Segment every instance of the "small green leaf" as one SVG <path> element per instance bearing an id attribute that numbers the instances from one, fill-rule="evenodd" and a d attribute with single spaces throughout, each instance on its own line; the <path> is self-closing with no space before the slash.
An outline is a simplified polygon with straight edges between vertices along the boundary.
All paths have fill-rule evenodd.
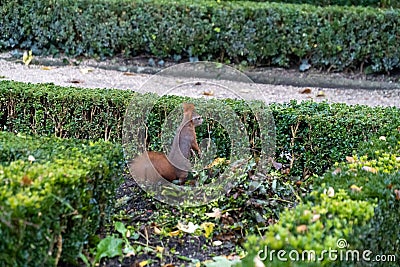
<path id="1" fill-rule="evenodd" d="M 100 241 L 100 242 L 97 246 L 97 251 L 95 259 L 95 262 L 99 262 L 101 259 L 105 257 L 112 258 L 116 256 L 122 256 L 122 246 L 123 240 L 112 236 L 109 236 Z"/>
<path id="2" fill-rule="evenodd" d="M 87 267 L 90 266 L 90 263 L 87 257 L 81 252 L 79 255 L 79 257 L 84 263 Z"/>
<path id="3" fill-rule="evenodd" d="M 126 237 L 127 230 L 125 226 L 122 222 L 117 222 L 116 221 L 115 226 L 116 231 L 117 231 L 124 237 Z"/>

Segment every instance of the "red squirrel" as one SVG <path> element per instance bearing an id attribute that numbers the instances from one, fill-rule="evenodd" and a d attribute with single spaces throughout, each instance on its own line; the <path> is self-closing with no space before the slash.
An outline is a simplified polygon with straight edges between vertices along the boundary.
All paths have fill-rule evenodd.
<path id="1" fill-rule="evenodd" d="M 161 177 L 171 182 L 174 180 L 178 179 L 180 184 L 184 184 L 191 166 L 189 159 L 192 153 L 192 149 L 200 155 L 201 152 L 196 139 L 195 127 L 201 125 L 203 121 L 202 117 L 195 113 L 195 108 L 193 103 L 183 103 L 183 119 L 177 130 L 177 132 L 174 138 L 170 152 L 166 156 L 164 153 L 152 151 L 145 152 L 134 160 L 131 166 L 131 170 L 134 174 L 135 178 L 140 181 L 149 183 L 153 185 L 159 181 Z"/>

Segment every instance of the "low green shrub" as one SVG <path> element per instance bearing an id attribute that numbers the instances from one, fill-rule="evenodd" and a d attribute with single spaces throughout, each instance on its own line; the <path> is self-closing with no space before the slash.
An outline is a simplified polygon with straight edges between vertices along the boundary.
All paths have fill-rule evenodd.
<path id="1" fill-rule="evenodd" d="M 354 265 L 358 266 L 375 265 L 380 264 L 374 261 L 376 255 L 385 255 L 388 264 L 395 264 L 400 258 L 400 243 L 398 239 L 400 231 L 396 226 L 400 217 L 400 134 L 397 130 L 385 136 L 375 138 L 362 144 L 355 155 L 347 158 L 347 162 L 335 164 L 334 168 L 319 179 L 314 179 L 315 190 L 305 198 L 305 202 L 300 204 L 292 210 L 287 210 L 281 214 L 279 222 L 268 229 L 264 238 L 250 237 L 246 245 L 249 254 L 244 262 L 244 266 L 254 266 L 253 259 L 260 250 L 266 251 L 268 257 L 263 261 L 273 264 L 270 266 L 305 266 L 311 264 L 318 266 L 328 263 L 332 256 L 325 254 L 325 261 L 317 261 L 311 258 L 302 259 L 303 252 L 307 257 L 309 250 L 314 250 L 318 258 L 324 250 L 337 250 L 335 266 L 345 266 Z M 277 260 L 277 250 L 286 250 L 286 258 L 290 260 L 288 256 L 291 250 L 296 250 L 300 257 L 300 261 L 292 261 L 284 262 Z M 357 262 L 353 256 L 346 259 L 346 251 L 353 251 L 358 250 L 360 262 Z M 344 240 L 345 247 L 338 247 L 340 238 Z M 271 250 L 275 250 L 274 261 L 270 260 Z M 363 252 L 368 250 L 372 252 L 362 256 Z"/>
<path id="2" fill-rule="evenodd" d="M 299 103 L 292 101 L 293 102 L 282 104 L 275 104 L 270 106 L 276 123 L 277 152 L 280 156 L 280 160 L 293 168 L 291 174 L 297 175 L 308 176 L 314 173 L 322 174 L 324 171 L 335 163 L 344 160 L 345 156 L 351 154 L 358 146 L 361 143 L 368 140 L 372 135 L 384 135 L 392 130 L 393 125 L 400 125 L 398 120 L 400 113 L 400 109 L 393 107 L 390 108 L 378 107 L 373 108 L 359 105 L 351 106 L 337 103 L 331 104 L 325 103 L 305 102 Z"/>
<path id="3" fill-rule="evenodd" d="M 96 140 L 100 139 L 121 142 L 122 138 L 122 129 L 125 112 L 130 101 L 135 101 L 138 105 L 156 96 L 149 94 L 142 95 L 129 91 L 96 89 L 68 88 L 56 86 L 49 84 L 27 84 L 9 81 L 0 81 L 0 129 L 15 132 L 23 132 L 33 134 Z M 308 177 L 315 173 L 321 174 L 336 162 L 344 160 L 346 155 L 350 155 L 360 142 L 368 141 L 371 136 L 378 135 L 386 135 L 391 129 L 394 124 L 399 126 L 400 109 L 396 108 L 371 107 L 356 105 L 335 104 L 308 102 L 299 103 L 293 101 L 285 104 L 273 104 L 268 107 L 271 111 L 274 118 L 276 129 L 276 161 L 283 163 L 286 169 L 290 169 L 290 175 Z M 172 110 L 185 99 L 177 96 L 168 96 L 157 102 L 147 121 L 149 129 L 148 137 L 152 149 L 161 150 L 160 132 L 165 119 Z M 261 149 L 256 138 L 259 134 L 259 126 L 255 121 L 251 109 L 244 101 L 232 100 L 227 99 L 222 102 L 232 108 L 242 122 L 246 127 L 249 138 L 250 147 L 253 151 Z M 218 156 L 226 156 L 229 152 L 231 145 L 223 129 L 216 127 L 211 136 L 219 138 L 213 140 L 219 149 Z M 207 125 L 203 125 L 198 134 L 198 139 L 208 138 Z"/>
<path id="4" fill-rule="evenodd" d="M 337 241 L 343 238 L 347 240 L 355 227 L 360 227 L 366 224 L 372 217 L 374 213 L 374 204 L 367 201 L 356 200 L 352 200 L 343 189 L 336 192 L 330 192 L 325 187 L 325 193 L 312 192 L 310 196 L 315 198 L 313 202 L 302 203 L 292 210 L 286 210 L 281 214 L 278 222 L 269 228 L 264 238 L 260 239 L 253 236 L 249 238 L 245 246 L 249 253 L 244 263 L 245 266 L 254 266 L 253 259 L 257 255 L 269 266 L 307 266 L 311 264 L 316 264 L 315 266 L 325 265 L 333 260 L 323 250 L 341 250 L 337 246 Z M 279 256 L 284 260 L 278 258 L 278 251 L 286 251 Z M 341 255 L 339 251 L 336 255 Z"/>
<path id="5" fill-rule="evenodd" d="M 50 84 L 34 84 L 16 83 L 8 81 L 0 81 L 1 100 L 0 107 L 0 125 L 2 130 L 13 132 L 22 132 L 41 135 L 53 135 L 59 137 L 67 138 L 90 139 L 95 140 L 99 139 L 115 141 L 121 138 L 122 122 L 126 107 L 133 97 L 137 94 L 130 91 L 112 90 L 106 90 L 82 89 L 71 87 L 61 87 Z"/>
<path id="6" fill-rule="evenodd" d="M 377 201 L 378 206 L 375 209 L 374 216 L 370 222 L 363 227 L 355 229 L 354 233 L 350 239 L 359 250 L 369 250 L 373 252 L 373 255 L 395 255 L 397 260 L 400 261 L 400 229 L 393 226 L 398 224 L 400 213 L 400 131 L 396 131 L 380 138 L 374 138 L 368 142 L 363 143 L 355 156 L 349 158 L 349 162 L 343 164 L 339 164 L 334 168 L 338 171 L 327 173 L 324 179 L 317 181 L 317 186 L 321 183 L 337 188 L 343 188 L 348 190 L 353 199 L 364 199 L 370 201 Z"/>
<path id="7" fill-rule="evenodd" d="M 400 15 L 399 9 L 379 9 L 359 7 L 319 6 L 237 1 L 193 1 L 179 0 L 172 3 L 166 0 L 138 0 L 132 1 L 98 0 L 94 1 L 80 0 L 45 1 L 41 0 L 19 0 L 7 2 L 0 7 L 0 50 L 20 49 L 31 50 L 36 54 L 48 54 L 57 55 L 64 53 L 69 56 L 107 57 L 121 54 L 128 56 L 147 54 L 160 58 L 175 60 L 183 58 L 217 61 L 227 63 L 240 63 L 245 62 L 249 65 L 297 66 L 306 61 L 314 67 L 331 70 L 339 70 L 360 68 L 366 72 L 390 71 L 400 66 L 397 44 L 400 29 L 397 25 Z"/>
<path id="8" fill-rule="evenodd" d="M 120 146 L 107 142 L 77 141 L 52 137 L 32 137 L 4 132 L 0 132 L 0 262 L 6 266 L 49 266 L 54 265 L 61 261 L 66 262 L 76 262 L 83 247 L 87 243 L 90 236 L 94 235 L 101 222 L 105 222 L 110 214 L 116 187 L 120 181 L 118 176 L 123 162 L 122 150 Z"/>

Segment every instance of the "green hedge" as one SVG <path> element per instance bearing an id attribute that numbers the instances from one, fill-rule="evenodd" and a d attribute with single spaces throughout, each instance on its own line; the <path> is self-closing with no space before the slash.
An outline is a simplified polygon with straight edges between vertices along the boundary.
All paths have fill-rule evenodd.
<path id="1" fill-rule="evenodd" d="M 400 7 L 400 3 L 395 0 L 248 0 L 254 2 L 275 2 L 287 4 L 287 3 L 300 4 L 307 4 L 319 6 L 327 6 L 331 5 L 348 6 L 366 6 L 387 8 L 392 7 L 396 8 Z M 225 0 L 228 1 L 243 1 L 241 0 Z"/>
<path id="2" fill-rule="evenodd" d="M 293 210 L 287 210 L 281 214 L 279 222 L 269 228 L 264 238 L 250 237 L 246 245 L 249 255 L 244 261 L 244 266 L 254 266 L 253 259 L 260 249 L 266 252 L 268 257 L 263 261 L 271 266 L 320 266 L 329 262 L 337 266 L 373 266 L 382 264 L 384 266 L 397 266 L 393 260 L 400 261 L 400 231 L 397 227 L 400 211 L 400 132 L 397 130 L 384 137 L 374 139 L 361 145 L 356 155 L 348 158 L 348 162 L 339 164 L 319 179 L 315 179 L 314 184 L 316 189 L 301 203 Z M 286 250 L 286 259 L 290 250 L 295 250 L 301 255 L 306 250 L 315 250 L 319 257 L 323 250 L 336 250 L 341 251 L 337 244 L 339 239 L 345 239 L 348 246 L 344 251 L 353 250 L 359 251 L 361 260 L 363 251 L 370 250 L 373 254 L 367 255 L 372 261 L 364 261 L 357 262 L 345 260 L 345 254 L 338 253 L 336 262 L 325 253 L 325 261 L 279 261 L 275 252 L 272 263 L 269 257 L 271 250 Z M 373 262 L 376 255 L 395 256 L 385 263 Z"/>
<path id="3" fill-rule="evenodd" d="M 97 90 L 60 87 L 49 84 L 45 85 L 34 85 L 4 81 L 0 81 L 0 106 L 0 129 L 12 132 L 23 132 L 41 135 L 53 135 L 59 137 L 99 140 L 100 139 L 113 141 L 120 140 L 121 134 L 123 117 L 126 107 L 135 94 L 129 91 L 113 90 Z"/>
<path id="4" fill-rule="evenodd" d="M 373 251 L 374 255 L 385 255 L 392 254 L 396 256 L 397 262 L 400 262 L 400 231 L 399 227 L 394 227 L 400 219 L 400 129 L 380 138 L 374 138 L 368 142 L 362 143 L 355 158 L 355 162 L 339 165 L 335 167 L 341 169 L 340 173 L 335 175 L 331 172 L 326 174 L 325 178 L 317 181 L 317 186 L 323 183 L 327 186 L 331 186 L 337 188 L 344 188 L 349 191 L 353 199 L 364 199 L 371 202 L 376 201 L 378 205 L 375 211 L 374 216 L 368 225 L 356 229 L 349 240 L 355 240 L 353 245 L 363 250 L 369 250 Z M 396 190 L 399 190 L 397 195 Z"/>
<path id="5" fill-rule="evenodd" d="M 27 84 L 9 81 L 0 81 L 0 129 L 15 132 L 24 132 L 34 134 L 97 140 L 102 139 L 121 142 L 123 120 L 126 109 L 130 101 L 141 103 L 153 95 L 141 95 L 130 91 L 95 89 L 69 88 L 61 87 L 48 84 Z M 400 109 L 396 108 L 369 107 L 363 106 L 348 106 L 344 104 L 333 104 L 309 102 L 298 103 L 293 101 L 285 104 L 274 104 L 269 106 L 275 120 L 276 132 L 277 160 L 291 167 L 291 175 L 302 176 L 306 177 L 315 173 L 321 174 L 336 162 L 342 160 L 356 149 L 359 143 L 367 140 L 373 135 L 384 135 L 390 131 L 393 125 L 399 125 Z M 159 134 L 166 117 L 184 98 L 171 96 L 164 99 L 157 104 L 148 120 L 149 132 L 149 139 L 152 149 L 159 150 L 161 144 Z M 258 125 L 254 123 L 254 117 L 251 110 L 243 101 L 231 100 L 224 100 L 224 103 L 231 107 L 246 126 L 252 150 L 257 150 L 259 144 L 254 141 L 259 132 Z M 215 140 L 221 157 L 229 153 L 230 142 L 226 137 L 224 130 L 217 127 L 213 133 L 213 137 L 220 137 Z M 199 131 L 198 140 L 209 137 L 206 124 Z"/>
<path id="6" fill-rule="evenodd" d="M 118 175 L 123 161 L 122 150 L 120 146 L 104 141 L 95 142 L 83 141 L 77 141 L 52 137 L 33 137 L 4 132 L 0 133 L 0 262 L 6 266 L 50 266 L 60 262 L 76 262 L 83 247 L 88 241 L 89 237 L 95 234 L 100 224 L 110 215 L 115 188 L 119 183 Z"/>
<path id="7" fill-rule="evenodd" d="M 83 0 L 20 0 L 7 2 L 0 7 L 0 50 L 21 49 L 32 49 L 34 53 L 56 55 L 62 52 L 70 56 L 106 57 L 121 54 L 128 56 L 147 54 L 161 58 L 177 59 L 191 57 L 195 59 L 237 63 L 246 62 L 251 65 L 266 65 L 283 66 L 298 65 L 305 59 L 314 67 L 335 70 L 361 68 L 367 72 L 390 71 L 400 66 L 397 37 L 400 33 L 398 22 L 400 18 L 400 9 L 378 9 L 359 7 L 340 7 L 336 6 L 322 7 L 276 3 L 197 1 L 177 0 L 173 5 L 168 0 L 138 0 L 134 1 L 98 0 L 93 1 Z"/>

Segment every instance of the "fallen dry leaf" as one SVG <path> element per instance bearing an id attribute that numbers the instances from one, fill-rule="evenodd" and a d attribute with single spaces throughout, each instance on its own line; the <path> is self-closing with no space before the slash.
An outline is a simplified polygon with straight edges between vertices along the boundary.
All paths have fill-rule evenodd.
<path id="1" fill-rule="evenodd" d="M 199 226 L 194 224 L 191 222 L 190 221 L 187 225 L 181 224 L 183 223 L 178 222 L 177 228 L 182 231 L 188 233 L 194 233 L 199 227 Z"/>
<path id="2" fill-rule="evenodd" d="M 86 74 L 90 72 L 93 72 L 93 69 L 89 68 L 81 68 L 80 71 L 82 74 Z"/>
<path id="3" fill-rule="evenodd" d="M 396 200 L 400 200 L 400 190 L 396 190 L 398 189 L 394 190 L 395 196 L 396 196 Z"/>
<path id="4" fill-rule="evenodd" d="M 320 219 L 320 214 L 314 214 L 312 220 L 310 221 L 314 222 Z"/>
<path id="5" fill-rule="evenodd" d="M 331 173 L 334 175 L 336 175 L 340 173 L 341 172 L 341 168 L 337 168 Z"/>
<path id="6" fill-rule="evenodd" d="M 213 233 L 214 227 L 215 225 L 213 224 L 215 223 L 205 222 L 201 224 L 201 228 L 204 229 L 205 233 L 204 235 L 206 238 L 211 237 L 209 236 Z"/>
<path id="7" fill-rule="evenodd" d="M 311 214 L 311 211 L 309 210 L 304 210 L 303 213 L 303 215 L 306 215 Z"/>
<path id="8" fill-rule="evenodd" d="M 173 231 L 168 234 L 172 237 L 177 236 L 179 235 L 181 231 L 179 230 L 175 230 L 177 231 Z"/>
<path id="9" fill-rule="evenodd" d="M 35 160 L 34 156 L 30 155 L 28 157 L 28 162 L 29 160 L 32 164 L 33 160 L 34 162 Z"/>
<path id="10" fill-rule="evenodd" d="M 123 75 L 128 76 L 134 76 L 137 74 L 129 72 L 124 72 Z"/>
<path id="11" fill-rule="evenodd" d="M 211 168 L 215 166 L 218 166 L 225 163 L 229 164 L 230 162 L 231 161 L 227 161 L 226 158 L 217 158 L 213 160 L 214 161 L 205 167 L 207 168 Z"/>
<path id="12" fill-rule="evenodd" d="M 162 232 L 161 231 L 158 227 L 154 226 L 154 233 L 158 235 Z"/>
<path id="13" fill-rule="evenodd" d="M 24 51 L 23 56 L 22 62 L 23 60 L 23 62 L 26 66 L 30 64 L 30 63 L 33 59 L 32 51 L 31 49 L 28 53 L 28 51 Z"/>
<path id="14" fill-rule="evenodd" d="M 364 166 L 363 165 L 362 170 L 373 173 L 377 173 L 378 171 L 378 170 L 372 167 L 367 166 Z"/>
<path id="15" fill-rule="evenodd" d="M 358 186 L 353 184 L 353 185 L 350 186 L 350 189 L 354 192 L 361 192 L 362 188 L 363 187 L 358 187 Z"/>
<path id="16" fill-rule="evenodd" d="M 70 83 L 76 84 L 85 83 L 81 80 L 75 79 L 67 81 Z"/>
<path id="17" fill-rule="evenodd" d="M 130 251 L 125 254 L 124 257 L 128 258 L 134 256 L 136 256 L 135 252 L 133 251 L 135 250 L 131 251 Z"/>
<path id="18" fill-rule="evenodd" d="M 203 95 L 208 96 L 213 96 L 214 95 L 214 91 L 212 90 L 205 90 L 204 92 L 203 90 Z"/>
<path id="19" fill-rule="evenodd" d="M 300 94 L 309 94 L 313 91 L 309 88 L 306 88 L 302 90 L 301 89 Z"/>
<path id="20" fill-rule="evenodd" d="M 222 245 L 222 241 L 216 240 L 217 241 L 213 241 L 212 244 L 214 246 L 218 246 Z"/>
<path id="21" fill-rule="evenodd" d="M 324 91 L 320 90 L 320 92 L 319 90 L 316 96 L 319 97 L 325 97 L 326 95 Z"/>
<path id="22" fill-rule="evenodd" d="M 205 213 L 206 216 L 213 218 L 217 218 L 217 219 L 221 218 L 222 212 L 219 208 L 213 208 L 213 212 L 211 213 Z"/>
<path id="23" fill-rule="evenodd" d="M 139 264 L 140 267 L 142 267 L 146 266 L 149 262 L 148 260 L 144 260 L 146 261 L 141 261 Z"/>
<path id="24" fill-rule="evenodd" d="M 349 163 L 354 163 L 355 161 L 356 160 L 352 157 L 348 156 L 346 156 L 346 161 Z"/>
<path id="25" fill-rule="evenodd" d="M 334 189 L 331 187 L 329 187 L 327 193 L 328 197 L 334 197 L 335 193 Z"/>
<path id="26" fill-rule="evenodd" d="M 281 174 L 286 175 L 290 174 L 290 170 L 292 169 L 288 168 L 285 168 L 287 169 L 283 169 L 281 170 Z"/>
<path id="27" fill-rule="evenodd" d="M 305 233 L 303 232 L 307 231 L 307 225 L 300 225 L 296 227 L 296 231 L 299 233 Z"/>
<path id="28" fill-rule="evenodd" d="M 25 174 L 22 178 L 21 183 L 23 186 L 30 186 L 32 184 L 32 180 L 26 175 Z"/>
<path id="29" fill-rule="evenodd" d="M 44 66 L 40 68 L 42 69 L 40 70 L 52 70 L 53 68 L 52 67 Z"/>

